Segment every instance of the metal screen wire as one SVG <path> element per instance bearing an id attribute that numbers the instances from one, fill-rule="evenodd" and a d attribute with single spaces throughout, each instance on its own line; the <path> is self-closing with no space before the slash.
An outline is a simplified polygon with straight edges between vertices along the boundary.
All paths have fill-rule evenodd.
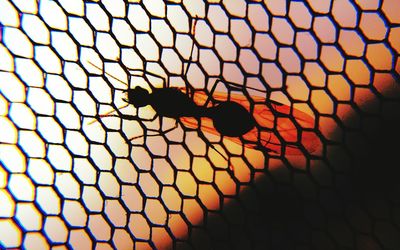
<path id="1" fill-rule="evenodd" d="M 400 213 L 398 179 L 399 161 L 388 161 L 396 151 L 386 154 L 386 144 L 372 139 L 380 139 L 379 128 L 394 134 L 398 128 L 387 129 L 381 124 L 392 124 L 391 119 L 399 117 L 400 27 L 400 5 L 398 0 L 244 1 L 238 0 L 216 1 L 106 0 L 100 1 L 62 0 L 0 0 L 0 248 L 51 249 L 324 249 L 400 249 Z M 150 106 L 137 109 L 131 105 L 125 107 L 126 89 L 140 86 L 148 90 L 164 87 L 162 78 L 172 87 L 191 90 L 193 101 L 200 105 L 211 95 L 211 106 L 229 100 L 240 102 L 258 122 L 256 131 L 239 138 L 230 138 L 217 133 L 209 120 L 179 119 L 176 128 L 174 118 L 160 118 Z M 135 115 L 137 120 L 122 119 L 120 114 Z M 375 161 L 366 160 L 382 151 L 383 155 Z"/>

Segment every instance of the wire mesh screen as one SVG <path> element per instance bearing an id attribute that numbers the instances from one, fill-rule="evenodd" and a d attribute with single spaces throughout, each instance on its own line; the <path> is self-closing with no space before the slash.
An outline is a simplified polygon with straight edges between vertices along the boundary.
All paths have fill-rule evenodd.
<path id="1" fill-rule="evenodd" d="M 400 222 L 398 141 L 399 137 L 400 5 L 398 0 L 222 1 L 144 1 L 18 0 L 0 0 L 0 248 L 53 249 L 372 249 L 400 249 Z M 198 106 L 210 111 L 230 102 L 239 103 L 255 120 L 255 127 L 239 136 L 228 136 L 222 132 L 242 124 L 241 116 L 230 122 L 223 121 L 219 131 L 215 120 L 207 116 L 187 117 L 182 113 L 178 118 L 162 117 L 152 106 L 136 107 L 130 104 L 127 90 L 138 86 L 154 94 L 162 88 L 172 88 L 186 95 Z M 173 96 L 164 108 L 173 111 Z M 215 117 L 225 117 L 223 111 Z"/>

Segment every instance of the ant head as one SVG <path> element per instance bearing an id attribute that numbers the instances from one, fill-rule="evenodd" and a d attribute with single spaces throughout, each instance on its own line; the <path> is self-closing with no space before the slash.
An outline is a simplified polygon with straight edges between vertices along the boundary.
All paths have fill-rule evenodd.
<path id="1" fill-rule="evenodd" d="M 127 93 L 127 98 L 128 99 L 124 100 L 130 104 L 133 104 L 135 108 L 137 108 L 145 106 L 149 104 L 148 100 L 149 94 L 149 92 L 145 89 L 141 87 L 138 86 L 133 89 L 130 89 L 126 91 Z"/>

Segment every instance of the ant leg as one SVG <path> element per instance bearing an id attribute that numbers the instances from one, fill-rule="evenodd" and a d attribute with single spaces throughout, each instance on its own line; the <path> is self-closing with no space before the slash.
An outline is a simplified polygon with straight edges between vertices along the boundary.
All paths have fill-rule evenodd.
<path id="1" fill-rule="evenodd" d="M 249 89 L 261 92 L 262 93 L 268 93 L 268 91 L 264 90 L 249 86 L 243 85 L 240 84 L 227 81 L 224 80 L 223 82 L 227 84 L 233 88 L 234 89 L 241 90 L 245 89 Z"/>
<path id="2" fill-rule="evenodd" d="M 193 23 L 192 31 L 193 37 L 193 41 L 190 53 L 189 61 L 187 66 L 185 70 L 183 75 L 185 82 L 185 88 L 186 92 L 190 98 L 191 96 L 192 98 L 192 90 L 189 85 L 187 81 L 187 74 L 193 59 L 193 55 L 195 44 L 195 36 L 197 23 L 198 17 L 196 16 Z"/>
<path id="3" fill-rule="evenodd" d="M 270 141 L 272 137 L 272 136 L 270 133 L 268 140 L 266 140 L 260 139 L 260 141 L 262 145 L 263 148 L 268 150 L 266 151 L 269 152 L 277 153 L 278 152 L 272 149 L 267 148 L 268 143 L 269 144 L 276 145 L 281 145 L 276 143 L 270 142 Z"/>
<path id="4" fill-rule="evenodd" d="M 209 144 L 212 149 L 213 149 L 227 161 L 229 162 L 229 159 L 220 152 L 211 142 Z"/>
<path id="5" fill-rule="evenodd" d="M 217 79 L 214 84 L 213 87 L 212 87 L 207 99 L 203 106 L 206 107 L 207 107 L 208 103 L 214 98 L 212 96 L 219 82 L 223 82 L 219 79 Z"/>
<path id="6" fill-rule="evenodd" d="M 165 134 L 177 128 L 178 126 L 178 122 L 176 119 L 175 125 L 172 127 L 164 131 L 161 131 L 163 135 L 164 134 Z M 159 130 L 151 129 L 146 129 L 149 131 L 157 133 L 155 134 L 146 134 L 147 137 L 148 136 L 157 136 L 161 134 L 160 131 Z M 145 136 L 145 135 L 139 135 L 141 136 L 136 136 L 129 139 L 130 141 L 136 139 L 140 138 Z"/>
<path id="7" fill-rule="evenodd" d="M 175 119 L 175 123 L 174 126 L 163 131 L 162 130 L 162 123 L 163 125 L 162 121 L 162 117 L 160 117 L 160 129 L 163 134 L 167 133 L 177 128 L 178 126 L 178 121 L 179 120 Z"/>
<path id="8" fill-rule="evenodd" d="M 212 100 L 212 96 L 214 92 L 216 89 L 216 88 L 220 82 L 224 82 L 220 79 L 217 79 L 214 84 L 210 91 L 208 98 L 205 103 L 204 106 L 206 107 L 211 100 Z M 240 87 L 238 86 L 243 87 L 242 85 L 234 83 L 229 83 L 228 81 L 228 84 L 233 84 L 234 87 L 238 89 Z M 225 80 L 224 83 L 226 83 Z M 241 88 L 240 89 L 241 91 Z"/>
<path id="9" fill-rule="evenodd" d="M 175 128 L 169 129 L 166 131 L 162 131 L 162 118 L 160 115 L 159 119 L 160 117 L 160 130 L 153 129 L 147 128 L 145 129 L 148 131 L 155 132 L 155 134 L 148 134 L 144 135 L 144 134 L 139 136 L 133 137 L 129 139 L 130 141 L 136 139 L 147 136 L 156 136 L 160 135 L 162 133 L 166 133 L 170 131 Z M 155 120 L 157 116 L 151 120 L 153 121 Z M 177 127 L 177 124 L 176 125 Z M 161 133 L 160 132 L 161 130 Z"/>
<path id="10" fill-rule="evenodd" d="M 270 103 L 276 111 L 276 106 L 281 106 L 285 105 L 277 101 L 271 100 L 269 99 L 270 95 L 271 92 L 267 90 L 264 90 L 257 88 L 245 85 L 243 85 L 227 81 L 224 80 L 224 83 L 228 84 L 232 89 L 237 89 L 235 90 L 243 91 L 244 89 L 248 89 L 260 92 L 264 94 L 266 94 L 266 98 L 267 98 L 269 103 Z"/>
<path id="11" fill-rule="evenodd" d="M 146 130 L 144 134 L 142 135 L 136 136 L 129 139 L 129 141 L 130 141 L 143 137 L 152 136 L 156 136 L 160 134 L 159 130 L 154 129 L 146 128 Z M 149 121 L 154 121 L 157 117 L 156 115 L 154 118 L 150 119 L 147 120 Z M 148 131 L 153 132 L 157 133 L 155 134 L 147 134 Z M 162 119 L 162 117 L 159 118 Z M 142 118 L 141 120 L 143 120 Z"/>
<path id="12" fill-rule="evenodd" d="M 226 81 L 224 80 L 223 82 L 235 90 L 242 91 L 245 89 L 248 89 L 260 92 L 264 94 L 269 94 L 270 92 L 266 90 L 264 90 L 257 88 L 232 82 Z M 271 100 L 268 101 L 274 106 L 275 109 L 275 105 L 280 106 L 284 105 L 283 104 L 279 102 Z M 222 80 L 218 79 L 213 87 L 211 91 L 211 93 L 213 93 L 215 89 L 217 84 L 220 82 L 222 82 Z M 268 95 L 267 97 L 269 97 Z"/>
<path id="13" fill-rule="evenodd" d="M 164 131 L 163 132 L 163 133 L 167 133 L 177 128 L 178 128 L 178 122 L 176 119 L 175 125 L 172 127 Z"/>
<path id="14" fill-rule="evenodd" d="M 197 23 L 197 15 L 194 20 L 193 26 L 192 30 L 193 28 L 193 41 L 190 53 L 189 62 L 187 67 L 186 68 L 183 76 L 186 78 L 187 73 L 191 63 L 192 63 L 193 55 L 195 44 L 195 38 L 194 40 L 195 36 Z"/>
<path id="15" fill-rule="evenodd" d="M 98 115 L 98 117 L 117 117 L 127 120 L 137 120 L 139 121 L 144 120 L 142 119 L 137 116 L 122 114 L 109 114 L 105 115 Z"/>
<path id="16" fill-rule="evenodd" d="M 172 131 L 178 127 L 178 122 L 176 119 L 175 122 L 174 126 L 163 131 L 161 130 L 162 134 L 165 134 L 171 131 Z M 156 130 L 149 129 L 149 131 L 155 132 L 159 132 L 160 131 Z M 160 134 L 148 135 L 149 136 L 155 136 L 161 134 L 159 133 Z M 160 128 L 162 129 L 162 125 L 159 126 L 161 126 Z"/>
<path id="17" fill-rule="evenodd" d="M 229 159 L 218 150 L 207 138 L 201 130 L 200 128 L 198 131 L 199 134 L 206 143 L 208 145 L 220 155 L 227 161 L 229 162 Z M 201 119 L 198 120 L 199 123 L 199 127 L 201 127 Z"/>
<path id="18" fill-rule="evenodd" d="M 268 143 L 269 144 L 279 146 L 283 146 L 281 145 L 283 144 L 279 143 L 272 142 L 270 141 L 272 136 L 271 134 L 268 140 L 260 139 L 260 144 L 261 148 L 263 148 L 267 150 L 267 152 L 272 152 L 278 154 L 278 151 L 271 149 L 267 148 Z M 286 145 L 286 147 L 291 148 L 298 149 L 298 147 L 293 145 Z"/>

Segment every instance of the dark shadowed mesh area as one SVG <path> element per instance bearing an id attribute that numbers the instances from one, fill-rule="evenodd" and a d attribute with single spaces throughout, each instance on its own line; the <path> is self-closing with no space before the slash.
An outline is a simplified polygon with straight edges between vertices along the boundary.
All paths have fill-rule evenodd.
<path id="1" fill-rule="evenodd" d="M 363 250 L 400 249 L 400 84 L 400 5 L 398 0 L 311 0 L 307 1 L 175 0 L 112 0 L 92 1 L 70 0 L 0 0 L 0 248 L 53 249 L 355 249 Z M 162 118 L 149 106 L 138 108 L 125 104 L 126 91 L 138 86 L 154 93 L 159 88 L 173 87 L 186 94 L 198 105 L 212 108 L 229 101 L 239 102 L 256 121 L 255 129 L 239 137 L 228 137 L 218 132 L 209 118 Z M 228 123 L 222 119 L 222 128 L 235 128 L 244 121 L 238 117 Z"/>

